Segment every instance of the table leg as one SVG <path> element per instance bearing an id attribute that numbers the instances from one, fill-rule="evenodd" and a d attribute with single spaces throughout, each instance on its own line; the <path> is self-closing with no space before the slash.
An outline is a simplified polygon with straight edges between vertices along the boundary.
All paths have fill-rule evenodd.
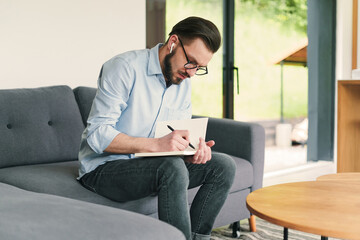
<path id="1" fill-rule="evenodd" d="M 328 240 L 328 237 L 322 236 L 321 235 L 321 240 Z"/>
<path id="2" fill-rule="evenodd" d="M 284 226 L 283 238 L 284 240 L 288 240 L 288 228 L 285 228 Z"/>

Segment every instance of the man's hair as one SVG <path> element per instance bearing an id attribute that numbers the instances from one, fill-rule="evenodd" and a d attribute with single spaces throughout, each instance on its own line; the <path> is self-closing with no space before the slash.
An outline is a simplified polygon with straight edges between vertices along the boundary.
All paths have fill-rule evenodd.
<path id="1" fill-rule="evenodd" d="M 211 21 L 198 17 L 189 17 L 179 22 L 173 27 L 171 32 L 169 33 L 169 37 L 174 34 L 179 36 L 181 40 L 186 43 L 195 39 L 198 38 L 202 39 L 205 44 L 210 51 L 214 53 L 219 49 L 221 42 L 221 36 L 219 31 L 217 27 Z"/>

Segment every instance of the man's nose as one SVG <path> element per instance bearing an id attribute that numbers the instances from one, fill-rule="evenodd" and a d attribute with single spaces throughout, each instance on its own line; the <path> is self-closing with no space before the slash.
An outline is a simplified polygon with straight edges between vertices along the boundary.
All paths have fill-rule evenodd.
<path id="1" fill-rule="evenodd" d="M 193 68 L 195 69 L 185 69 L 187 73 L 190 77 L 193 77 L 195 74 L 197 70 L 197 68 Z"/>

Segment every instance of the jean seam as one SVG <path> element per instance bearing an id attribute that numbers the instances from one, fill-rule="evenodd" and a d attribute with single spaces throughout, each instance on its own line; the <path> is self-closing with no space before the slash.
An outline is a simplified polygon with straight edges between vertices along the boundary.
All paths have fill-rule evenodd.
<path id="1" fill-rule="evenodd" d="M 164 179 L 167 179 L 167 177 L 165 173 L 162 174 L 163 178 L 161 182 L 161 184 L 166 184 L 162 187 L 165 188 L 165 194 L 166 192 L 165 196 L 166 200 L 165 198 L 165 204 L 166 214 L 167 220 L 166 220 L 169 224 L 173 225 L 173 223 L 170 217 L 169 207 L 168 203 L 169 205 L 169 200 L 167 184 L 165 183 Z M 159 170 L 161 169 L 157 169 L 157 172 L 161 171 Z"/>
<path id="2" fill-rule="evenodd" d="M 197 226 L 195 231 L 194 229 L 195 234 L 199 231 L 201 223 L 202 223 L 202 219 L 204 210 L 205 209 L 208 202 L 209 196 L 212 194 L 214 186 L 214 183 L 211 183 L 211 188 L 207 194 L 207 195 L 201 210 L 198 221 L 198 225 Z M 214 173 L 215 179 L 217 179 L 218 178 Z"/>

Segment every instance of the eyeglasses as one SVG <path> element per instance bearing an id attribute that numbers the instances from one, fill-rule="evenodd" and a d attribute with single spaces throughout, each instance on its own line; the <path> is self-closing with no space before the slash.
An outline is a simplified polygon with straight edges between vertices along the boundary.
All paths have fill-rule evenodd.
<path id="1" fill-rule="evenodd" d="M 190 61 L 189 60 L 184 47 L 182 41 L 178 38 L 184 52 L 187 62 L 184 66 L 185 69 L 196 69 L 195 75 L 204 75 L 208 73 L 208 71 L 207 66 L 200 66 L 195 63 L 194 63 Z"/>

